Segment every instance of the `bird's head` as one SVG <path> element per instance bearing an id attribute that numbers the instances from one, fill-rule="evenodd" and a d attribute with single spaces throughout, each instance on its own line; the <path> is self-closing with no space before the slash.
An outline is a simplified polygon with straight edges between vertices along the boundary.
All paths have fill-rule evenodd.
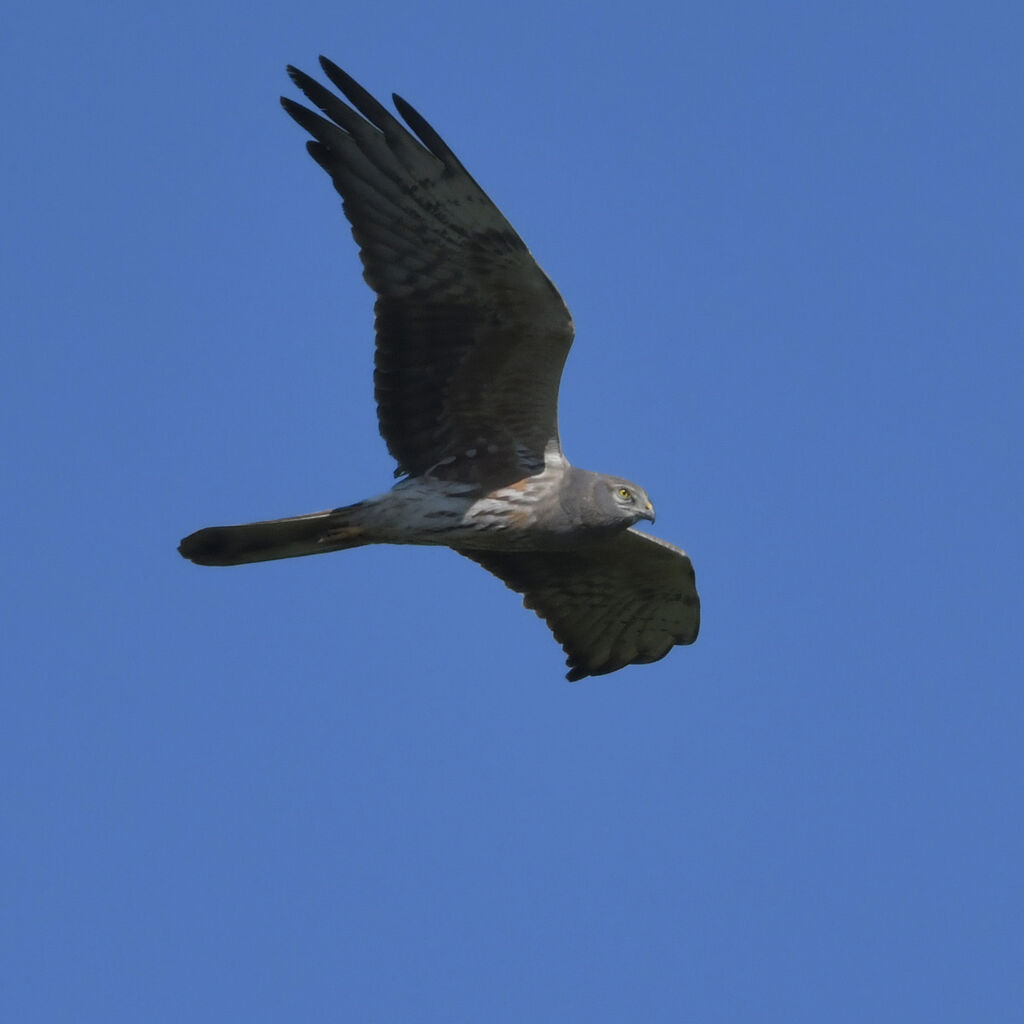
<path id="1" fill-rule="evenodd" d="M 655 522 L 655 510 L 645 490 L 630 481 L 615 477 L 603 477 L 596 489 L 595 499 L 603 514 L 617 522 L 630 526 L 642 519 Z"/>

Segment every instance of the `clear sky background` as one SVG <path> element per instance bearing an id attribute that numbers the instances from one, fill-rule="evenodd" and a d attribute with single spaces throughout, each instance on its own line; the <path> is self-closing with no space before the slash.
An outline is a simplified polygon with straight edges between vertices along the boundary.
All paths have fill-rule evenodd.
<path id="1" fill-rule="evenodd" d="M 0 1019 L 15 1022 L 303 1021 L 962 1022 L 1018 1020 L 1024 998 L 1021 525 L 1024 15 L 1018 3 L 387 3 L 25 4 L 4 14 L 1 247 L 4 519 Z M 701 639 L 658 663 L 571 685 L 548 630 L 491 576 L 447 551 L 379 548 L 230 570 L 195 568 L 175 554 L 179 538 L 201 526 L 330 508 L 388 488 L 392 472 L 371 404 L 372 304 L 338 200 L 278 103 L 288 61 L 313 72 L 323 51 L 384 100 L 397 90 L 432 121 L 516 227 L 567 299 L 578 329 L 561 396 L 562 441 L 575 464 L 632 477 L 651 492 L 661 534 L 692 554 L 705 613 Z"/>

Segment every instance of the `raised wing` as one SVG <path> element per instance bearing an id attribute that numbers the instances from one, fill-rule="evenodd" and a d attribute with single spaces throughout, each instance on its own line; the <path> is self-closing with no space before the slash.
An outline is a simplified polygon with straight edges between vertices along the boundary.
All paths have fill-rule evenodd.
<path id="1" fill-rule="evenodd" d="M 375 386 L 380 430 L 402 473 L 418 475 L 442 463 L 447 477 L 480 479 L 483 461 L 489 486 L 500 485 L 541 469 L 546 446 L 558 443 L 557 400 L 560 375 L 573 338 L 572 321 L 563 300 L 514 230 L 429 124 L 398 95 L 392 99 L 416 137 L 348 75 L 323 57 L 322 70 L 352 106 L 297 69 L 288 67 L 290 77 L 327 119 L 284 97 L 284 109 L 314 137 L 307 150 L 332 178 L 359 247 L 366 280 L 377 294 Z"/>
<path id="2" fill-rule="evenodd" d="M 610 540 L 572 551 L 538 552 L 459 551 L 504 581 L 508 587 L 524 595 L 524 605 L 544 619 L 567 654 L 568 680 L 609 673 L 630 664 L 654 662 L 664 657 L 674 645 L 694 643 L 699 629 L 700 608 L 691 561 L 680 548 L 632 528 Z"/>

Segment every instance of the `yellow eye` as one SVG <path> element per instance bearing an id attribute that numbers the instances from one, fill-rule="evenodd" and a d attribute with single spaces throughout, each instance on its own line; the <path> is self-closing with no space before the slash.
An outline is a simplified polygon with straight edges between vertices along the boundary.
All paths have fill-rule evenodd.
<path id="1" fill-rule="evenodd" d="M 620 487 L 617 492 L 619 497 L 623 499 L 628 499 L 632 497 L 632 493 L 629 489 L 624 487 Z"/>

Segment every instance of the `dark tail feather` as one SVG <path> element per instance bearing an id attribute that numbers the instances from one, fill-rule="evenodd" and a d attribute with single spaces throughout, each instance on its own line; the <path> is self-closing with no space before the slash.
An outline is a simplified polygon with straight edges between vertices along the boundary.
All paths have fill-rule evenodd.
<path id="1" fill-rule="evenodd" d="M 212 527 L 199 530 L 182 540 L 178 550 L 183 557 L 201 565 L 224 566 L 310 555 L 356 547 L 374 542 L 366 536 L 363 528 L 350 522 L 349 514 L 360 506 L 349 507 L 282 519 L 233 526 Z"/>

